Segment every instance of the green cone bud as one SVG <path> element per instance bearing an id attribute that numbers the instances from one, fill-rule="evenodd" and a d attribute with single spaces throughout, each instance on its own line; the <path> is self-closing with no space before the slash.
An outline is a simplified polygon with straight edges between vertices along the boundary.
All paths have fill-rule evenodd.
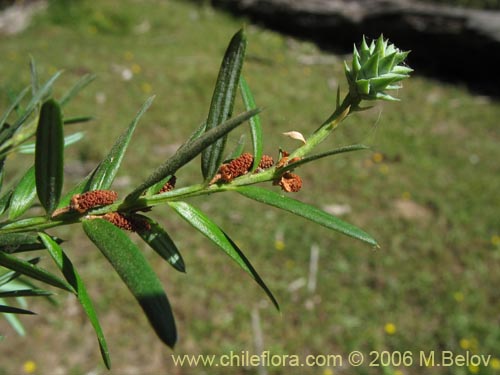
<path id="1" fill-rule="evenodd" d="M 351 97 L 360 100 L 385 100 L 394 101 L 398 100 L 384 91 L 398 89 L 401 87 L 400 82 L 409 76 L 412 69 L 403 64 L 409 52 L 407 51 L 400 51 L 381 36 L 376 41 L 372 41 L 368 46 L 364 37 L 359 50 L 354 45 L 354 49 L 351 67 L 345 63 L 345 72 L 349 85 L 349 93 Z"/>

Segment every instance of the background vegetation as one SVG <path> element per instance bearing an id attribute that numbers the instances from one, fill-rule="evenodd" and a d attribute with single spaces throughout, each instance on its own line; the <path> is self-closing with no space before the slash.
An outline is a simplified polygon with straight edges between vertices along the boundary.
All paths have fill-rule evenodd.
<path id="1" fill-rule="evenodd" d="M 227 354 L 230 350 L 255 352 L 256 328 L 251 319 L 259 314 L 265 349 L 277 354 L 345 354 L 352 350 L 469 351 L 494 357 L 489 367 L 434 368 L 436 374 L 500 374 L 500 291 L 500 248 L 498 136 L 499 103 L 488 98 L 475 96 L 460 87 L 444 85 L 416 76 L 409 80 L 400 94 L 401 104 L 385 103 L 348 121 L 328 145 L 371 144 L 374 150 L 323 161 L 301 171 L 305 186 L 295 197 L 329 209 L 347 211 L 342 217 L 375 235 L 382 248 L 374 252 L 361 243 L 241 198 L 215 197 L 209 202 L 194 202 L 234 236 L 280 301 L 283 313 L 278 315 L 259 288 L 221 254 L 169 211 L 156 210 L 153 214 L 171 230 L 187 264 L 186 276 L 172 271 L 168 265 L 157 262 L 156 267 L 172 303 L 181 335 L 175 353 Z M 205 117 L 222 54 L 231 35 L 246 21 L 182 1 L 111 1 L 75 4 L 74 15 L 69 21 L 56 13 L 40 15 L 28 30 L 16 36 L 2 37 L 3 58 L 0 64 L 0 104 L 5 109 L 12 94 L 29 84 L 29 55 L 35 56 L 42 81 L 61 68 L 66 71 L 58 87 L 62 92 L 87 71 L 99 76 L 66 110 L 67 115 L 93 114 L 95 122 L 74 127 L 86 131 L 86 139 L 68 149 L 67 169 L 74 179 L 65 181 L 71 187 L 101 159 L 147 97 L 156 93 L 155 103 L 141 121 L 123 165 L 116 187 L 120 192 L 141 181 L 159 162 L 169 156 Z M 291 142 L 280 134 L 293 129 L 307 134 L 326 118 L 334 105 L 336 84 L 342 81 L 342 57 L 324 53 L 312 45 L 248 25 L 248 57 L 244 70 L 259 106 L 266 108 L 262 115 L 267 152 L 276 156 L 278 147 L 291 148 Z M 218 368 L 175 369 L 168 350 L 154 336 L 135 302 L 96 251 L 79 232 L 68 228 L 53 233 L 73 244 L 67 248 L 92 294 L 111 350 L 114 373 L 222 373 Z M 0 374 L 27 372 L 76 374 L 104 372 L 91 328 L 74 298 L 58 298 L 59 308 L 37 299 L 29 305 L 39 316 L 22 318 L 29 334 L 19 338 L 4 320 L 0 322 L 2 332 Z M 14 181 L 32 159 L 17 154 L 9 162 L 7 181 Z M 310 254 L 313 246 L 318 247 L 320 260 L 315 290 L 308 289 Z M 351 368 L 301 369 L 301 374 L 353 373 Z M 200 171 L 186 169 L 178 177 L 178 185 L 191 183 Z M 384 369 L 386 374 L 422 374 L 421 367 Z M 358 368 L 356 374 L 380 374 L 382 369 Z M 230 369 L 227 373 L 256 373 L 256 369 Z M 288 369 L 276 368 L 269 373 L 289 373 Z M 154 260 L 154 254 L 145 248 L 146 255 Z"/>

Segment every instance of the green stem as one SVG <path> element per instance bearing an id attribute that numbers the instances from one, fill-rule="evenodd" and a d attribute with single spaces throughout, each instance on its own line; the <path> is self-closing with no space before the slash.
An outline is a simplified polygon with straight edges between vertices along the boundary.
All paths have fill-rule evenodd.
<path id="1" fill-rule="evenodd" d="M 235 179 L 231 183 L 209 185 L 205 184 L 198 184 L 182 188 L 175 189 L 169 192 L 150 196 L 140 196 L 135 199 L 131 200 L 131 194 L 125 199 L 110 205 L 91 210 L 83 216 L 75 213 L 70 213 L 52 218 L 43 216 L 20 220 L 15 222 L 0 224 L 0 234 L 17 232 L 38 231 L 60 226 L 78 223 L 87 215 L 102 215 L 113 211 L 128 212 L 134 212 L 148 209 L 172 201 L 182 200 L 187 198 L 235 189 L 239 186 L 244 186 L 273 180 L 280 174 L 281 168 L 273 167 L 259 173 L 248 173 Z M 361 100 L 353 97 L 348 93 L 341 104 L 336 109 L 332 115 L 309 137 L 307 143 L 295 150 L 289 157 L 302 157 L 308 154 L 320 143 L 347 117 L 350 108 L 355 108 Z M 142 187 L 136 191 L 141 191 Z"/>
<path id="2" fill-rule="evenodd" d="M 347 117 L 351 108 L 355 108 L 360 104 L 360 99 L 351 95 L 349 92 L 347 94 L 342 102 L 328 119 L 308 138 L 306 143 L 290 154 L 289 158 L 291 159 L 295 157 L 303 157 L 311 152 L 316 147 L 329 136 L 332 131 Z"/>

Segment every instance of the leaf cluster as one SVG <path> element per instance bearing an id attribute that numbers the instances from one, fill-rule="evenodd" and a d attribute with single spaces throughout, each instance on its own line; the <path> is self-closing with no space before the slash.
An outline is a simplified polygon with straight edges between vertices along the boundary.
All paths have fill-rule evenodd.
<path id="1" fill-rule="evenodd" d="M 291 175 L 292 170 L 325 157 L 366 149 L 364 145 L 353 145 L 313 155 L 310 151 L 342 122 L 349 112 L 352 96 L 347 96 L 342 105 L 343 110 L 335 115 L 288 157 L 282 154 L 279 162 L 264 170 L 258 166 L 263 154 L 262 125 L 252 92 L 242 74 L 247 42 L 244 30 L 240 30 L 232 38 L 223 57 L 206 120 L 177 151 L 123 198 L 115 201 L 116 195 L 110 191 L 138 122 L 153 102 L 153 96 L 147 100 L 104 158 L 93 171 L 67 192 L 63 192 L 64 148 L 82 137 L 76 132 L 65 137 L 67 125 L 77 122 L 88 121 L 90 117 L 65 118 L 64 106 L 92 80 L 93 76 L 85 76 L 61 98 L 54 98 L 50 93 L 60 71 L 40 86 L 38 80 L 35 63 L 31 61 L 32 85 L 21 91 L 0 119 L 0 176 L 3 175 L 5 159 L 10 152 L 34 152 L 34 163 L 17 182 L 0 194 L 0 271 L 0 312 L 9 316 L 32 313 L 28 310 L 10 306 L 4 301 L 6 297 L 47 296 L 51 293 L 33 286 L 32 280 L 75 294 L 94 329 L 104 362 L 109 369 L 111 365 L 107 344 L 95 310 L 82 278 L 64 249 L 65 243 L 48 232 L 51 228 L 68 225 L 78 225 L 112 266 L 138 302 L 159 338 L 171 348 L 177 341 L 177 331 L 171 306 L 162 284 L 138 246 L 125 230 L 132 230 L 176 271 L 185 272 L 186 266 L 180 251 L 166 229 L 147 214 L 155 206 L 166 205 L 226 254 L 262 288 L 278 310 L 278 301 L 244 253 L 223 229 L 198 208 L 187 202 L 190 197 L 231 191 L 258 202 L 278 208 L 377 247 L 375 239 L 361 229 L 315 207 L 267 188 L 252 186 L 259 183 L 281 181 Z M 231 181 L 216 179 L 225 160 L 227 135 L 242 124 L 249 124 L 253 165 Z M 175 173 L 201 154 L 201 178 L 198 184 L 174 188 Z M 19 255 L 36 250 L 47 251 L 61 273 L 57 275 L 40 266 L 38 256 L 25 259 Z M 113 197 L 110 201 L 94 198 L 95 205 L 85 204 L 83 210 L 75 209 L 77 200 L 100 196 Z M 246 111 L 234 116 L 235 102 L 239 95 Z M 39 216 L 28 215 L 30 208 L 40 205 L 45 213 Z M 381 64 L 396 66 L 403 60 L 398 58 Z M 23 101 L 30 90 L 32 97 L 25 106 Z M 242 154 L 243 146 L 232 155 L 235 159 Z M 34 136 L 34 144 L 27 143 Z M 4 285 L 15 286 L 7 290 Z"/>

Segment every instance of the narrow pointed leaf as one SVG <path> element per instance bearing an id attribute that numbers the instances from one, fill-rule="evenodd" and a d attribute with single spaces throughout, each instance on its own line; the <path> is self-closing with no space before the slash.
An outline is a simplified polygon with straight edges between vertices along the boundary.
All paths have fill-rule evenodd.
<path id="1" fill-rule="evenodd" d="M 377 53 L 375 53 L 364 63 L 359 75 L 362 78 L 372 78 L 377 76 L 378 74 L 378 70 L 380 55 Z"/>
<path id="2" fill-rule="evenodd" d="M 145 195 L 149 196 L 154 195 L 159 193 L 160 191 L 164 186 L 170 179 L 172 176 L 168 175 L 170 176 L 167 176 L 155 184 L 149 187 L 145 193 Z"/>
<path id="3" fill-rule="evenodd" d="M 51 77 L 49 79 L 37 92 L 32 98 L 22 113 L 22 114 L 16 121 L 13 125 L 11 131 L 14 132 L 19 128 L 38 106 L 40 102 L 48 95 L 53 86 L 55 82 L 59 77 L 62 73 L 62 71 L 58 71 Z M 0 144 L 2 144 L 1 140 Z"/>
<path id="4" fill-rule="evenodd" d="M 20 321 L 15 314 L 10 314 L 8 313 L 4 315 L 4 317 L 19 336 L 23 337 L 26 333 L 24 327 Z M 9 307 L 3 299 L 0 299 L 0 306 Z M 0 338 L 1 340 L 1 335 Z"/>
<path id="5" fill-rule="evenodd" d="M 63 96 L 59 101 L 61 106 L 63 107 L 74 97 L 83 89 L 89 84 L 96 78 L 95 74 L 86 74 L 78 80 L 76 84 L 66 93 Z"/>
<path id="6" fill-rule="evenodd" d="M 255 187 L 246 186 L 237 188 L 238 193 L 251 199 L 279 208 L 310 220 L 316 223 L 367 243 L 378 248 L 377 242 L 370 235 L 353 225 L 346 222 L 315 207 L 266 189 Z"/>
<path id="7" fill-rule="evenodd" d="M 10 205 L 10 201 L 14 190 L 12 189 L 11 189 L 6 192 L 0 197 L 0 215 L 2 215 L 8 209 Z"/>
<path id="8" fill-rule="evenodd" d="M 89 174 L 73 188 L 63 196 L 58 207 L 59 208 L 68 206 L 73 195 L 93 190 L 106 189 L 110 188 L 116 176 L 134 131 L 138 122 L 141 117 L 151 105 L 155 97 L 150 97 L 143 105 L 136 115 L 134 119 L 124 133 L 119 137 L 110 151 L 107 155 L 93 171 Z"/>
<path id="9" fill-rule="evenodd" d="M 19 297 L 24 297 L 33 296 L 31 297 L 40 296 L 48 296 L 53 294 L 49 291 L 38 289 L 20 289 L 18 290 L 14 290 L 2 292 L 0 290 L 0 298 Z"/>
<path id="10" fill-rule="evenodd" d="M 30 233 L 8 233 L 0 235 L 0 250 L 9 253 L 16 253 L 20 252 L 44 249 L 45 247 L 41 242 L 38 236 Z M 51 238 L 57 243 L 61 243 L 63 241 L 56 237 Z"/>
<path id="11" fill-rule="evenodd" d="M 393 101 L 396 102 L 401 100 L 397 98 L 383 92 L 380 92 L 376 94 L 376 98 L 382 100 L 391 101 Z"/>
<path id="12" fill-rule="evenodd" d="M 262 128 L 259 115 L 256 115 L 249 120 L 253 150 L 254 160 L 252 170 L 253 171 L 257 168 L 260 162 L 262 155 L 263 151 Z M 244 104 L 246 110 L 251 110 L 256 108 L 255 100 L 248 84 L 242 75 L 240 78 L 240 87 Z"/>
<path id="13" fill-rule="evenodd" d="M 12 195 L 10 203 L 9 216 L 9 220 L 13 220 L 22 215 L 31 205 L 36 196 L 35 172 L 34 167 L 31 167 L 25 174 L 21 179 L 15 189 Z"/>
<path id="14" fill-rule="evenodd" d="M 80 123 L 90 122 L 90 121 L 94 120 L 94 117 L 90 116 L 74 116 L 76 117 L 64 118 L 64 125 L 70 125 Z"/>
<path id="15" fill-rule="evenodd" d="M 395 61 L 397 52 L 394 52 L 390 54 L 383 57 L 379 62 L 379 74 L 381 75 L 386 74 L 392 71 L 392 70 L 395 65 Z"/>
<path id="16" fill-rule="evenodd" d="M 35 315 L 35 313 L 31 312 L 31 311 L 19 308 L 4 305 L 0 305 L 0 313 L 19 314 Z"/>
<path id="17" fill-rule="evenodd" d="M 369 147 L 361 144 L 359 145 L 351 145 L 335 149 L 321 153 L 308 156 L 304 157 L 297 161 L 289 164 L 280 169 L 280 171 L 290 170 L 311 162 L 322 158 L 344 153 L 355 151 L 364 150 L 369 149 Z"/>
<path id="18" fill-rule="evenodd" d="M 89 181 L 88 190 L 106 189 L 110 188 L 121 164 L 123 157 L 128 146 L 133 133 L 139 120 L 151 105 L 155 97 L 151 97 L 144 103 L 127 129 L 118 139 L 108 154 L 93 173 Z"/>
<path id="19" fill-rule="evenodd" d="M 177 336 L 174 318 L 168 299 L 158 278 L 138 248 L 123 231 L 112 224 L 101 219 L 83 221 L 83 229 L 92 242 L 96 245 L 111 264 L 139 303 L 159 338 L 167 345 L 171 347 L 175 345 Z"/>
<path id="20" fill-rule="evenodd" d="M 164 259 L 176 269 L 181 272 L 186 272 L 184 260 L 172 239 L 164 229 L 156 222 L 151 219 L 146 219 L 150 222 L 151 229 L 146 231 L 140 231 L 139 234 L 142 239 L 155 251 Z"/>
<path id="21" fill-rule="evenodd" d="M 60 107 L 57 102 L 51 99 L 45 102 L 42 106 L 36 134 L 35 166 L 36 188 L 39 199 L 42 205 L 49 214 L 55 209 L 59 201 L 63 183 L 63 160 L 64 142 L 62 116 Z"/>
<path id="22" fill-rule="evenodd" d="M 22 274 L 56 287 L 65 290 L 75 293 L 74 288 L 70 284 L 49 272 L 41 268 L 37 267 L 31 263 L 17 258 L 11 255 L 1 252 L 0 253 L 0 265 Z"/>
<path id="23" fill-rule="evenodd" d="M 48 235 L 44 233 L 39 233 L 40 238 L 44 244 L 54 261 L 63 274 L 68 283 L 76 290 L 76 295 L 95 331 L 100 348 L 101 355 L 106 366 L 109 370 L 111 367 L 111 363 L 109 355 L 109 352 L 106 341 L 91 299 L 81 278 L 71 262 L 57 242 L 56 242 Z"/>
<path id="24" fill-rule="evenodd" d="M 168 204 L 184 219 L 218 246 L 228 255 L 245 271 L 258 283 L 268 296 L 278 310 L 279 310 L 279 304 L 269 289 L 240 249 L 236 245 L 222 230 L 205 215 L 202 212 L 185 202 L 169 202 Z"/>
<path id="25" fill-rule="evenodd" d="M 362 94 L 368 95 L 370 91 L 370 80 L 368 79 L 360 79 L 355 82 L 358 91 Z"/>
<path id="26" fill-rule="evenodd" d="M 82 139 L 83 139 L 85 133 L 83 132 L 77 132 L 72 134 L 65 137 L 64 138 L 64 147 L 66 147 L 75 143 L 76 143 Z M 19 145 L 18 151 L 19 153 L 28 154 L 33 154 L 35 151 L 35 146 L 34 142 L 29 144 L 24 144 L 20 146 Z"/>
<path id="27" fill-rule="evenodd" d="M 191 142 L 185 144 L 177 150 L 175 154 L 168 159 L 164 164 L 159 167 L 138 187 L 131 192 L 126 198 L 127 201 L 134 201 L 147 189 L 151 186 L 157 183 L 166 177 L 175 174 L 176 171 L 195 157 L 216 140 L 223 136 L 255 115 L 260 112 L 259 108 L 254 110 L 248 111 L 230 119 L 214 128 L 206 132 Z"/>
<path id="28" fill-rule="evenodd" d="M 36 66 L 36 62 L 32 56 L 30 56 L 30 65 L 31 77 L 32 95 L 34 96 L 39 89 L 39 83 L 38 74 Z"/>
<path id="29" fill-rule="evenodd" d="M 10 282 L 16 278 L 20 276 L 20 274 L 14 271 L 9 271 L 1 275 L 0 276 L 0 286 L 1 286 Z"/>
<path id="30" fill-rule="evenodd" d="M 18 271 L 11 271 L 13 270 L 7 272 L 0 276 L 0 286 L 4 285 L 8 283 L 14 284 L 18 282 L 16 279 L 20 277 L 21 275 Z M 29 264 L 35 265 L 39 263 L 40 257 L 36 257 L 29 260 L 28 261 Z M 30 286 L 34 288 L 34 285 L 27 281 L 28 280 L 24 280 L 21 282 L 23 286 L 24 285 Z"/>
<path id="31" fill-rule="evenodd" d="M 2 129 L 2 133 L 1 131 L 2 136 L 0 136 L 0 144 L 2 144 L 5 139 L 8 139 L 3 137 L 4 131 L 5 129 L 5 134 L 11 133 L 10 132 L 10 125 L 9 127 L 4 129 L 3 125 L 4 127 L 5 122 L 13 111 L 17 108 L 22 100 L 25 96 L 29 90 L 29 87 L 27 87 L 21 91 L 8 108 L 0 118 L 0 129 Z"/>
<path id="32" fill-rule="evenodd" d="M 224 161 L 228 160 L 232 160 L 238 157 L 243 153 L 246 139 L 246 135 L 242 133 L 237 143 L 233 149 L 228 155 L 228 156 L 224 158 Z"/>
<path id="33" fill-rule="evenodd" d="M 212 98 L 211 104 L 206 125 L 206 131 L 210 130 L 227 120 L 232 114 L 234 105 L 234 101 L 238 87 L 239 80 L 244 60 L 246 47 L 246 37 L 243 29 L 235 34 L 229 44 L 222 62 Z M 202 170 L 203 176 L 206 180 L 210 180 L 215 174 L 218 168 L 222 162 L 224 149 L 227 137 L 223 136 L 204 150 L 202 154 Z"/>

